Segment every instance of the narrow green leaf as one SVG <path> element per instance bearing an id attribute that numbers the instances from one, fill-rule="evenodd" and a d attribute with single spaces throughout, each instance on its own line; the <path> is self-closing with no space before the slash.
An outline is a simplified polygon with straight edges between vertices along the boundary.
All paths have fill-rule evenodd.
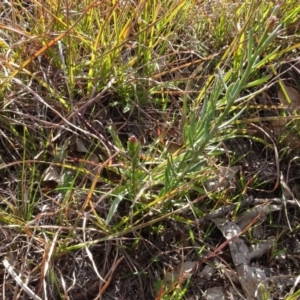
<path id="1" fill-rule="evenodd" d="M 126 187 L 124 186 L 120 186 L 122 187 L 117 187 L 112 193 L 113 195 L 117 195 L 116 196 L 111 205 L 106 219 L 105 224 L 108 225 L 112 219 L 115 214 L 117 210 L 119 205 L 124 198 L 125 196 L 126 191 L 125 193 Z"/>
<path id="2" fill-rule="evenodd" d="M 253 36 L 254 32 L 252 28 L 249 32 L 248 42 L 247 51 L 247 55 L 248 63 L 251 63 L 252 59 L 253 42 Z"/>
<path id="3" fill-rule="evenodd" d="M 264 84 L 264 83 L 269 81 L 273 76 L 274 75 L 268 75 L 263 77 L 248 83 L 242 87 L 244 88 L 243 89 L 249 88 L 257 86 Z"/>

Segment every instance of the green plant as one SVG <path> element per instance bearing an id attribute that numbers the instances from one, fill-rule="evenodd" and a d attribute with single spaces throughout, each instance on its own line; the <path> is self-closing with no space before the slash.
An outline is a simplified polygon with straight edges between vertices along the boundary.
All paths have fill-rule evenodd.
<path id="1" fill-rule="evenodd" d="M 123 1 L 33 1 L 12 1 L 3 4 L 3 21 L 0 25 L 1 76 L 0 131 L 0 219 L 4 237 L 5 252 L 13 254 L 18 269 L 23 270 L 20 281 L 26 281 L 38 298 L 49 299 L 68 297 L 73 300 L 79 287 L 90 287 L 80 298 L 103 296 L 109 288 L 126 292 L 119 269 L 139 287 L 123 297 L 154 297 L 150 281 L 159 283 L 163 272 L 162 262 L 171 264 L 177 251 L 184 256 L 192 249 L 200 258 L 202 250 L 219 246 L 209 216 L 228 204 L 235 203 L 232 216 L 237 218 L 242 208 L 242 200 L 250 190 L 262 191 L 272 179 L 260 177 L 263 167 L 258 171 L 247 160 L 253 149 L 244 149 L 242 155 L 230 146 L 231 141 L 243 138 L 264 149 L 255 152 L 274 151 L 277 178 L 270 192 L 277 190 L 282 157 L 295 162 L 291 149 L 295 139 L 287 139 L 298 132 L 296 108 L 290 109 L 292 102 L 286 90 L 287 105 L 277 106 L 276 83 L 285 91 L 283 83 L 288 81 L 281 66 L 296 59 L 295 49 L 299 48 L 297 20 L 299 9 L 297 1 L 280 1 L 275 8 L 267 1 L 246 1 L 242 3 L 230 1 L 145 0 Z M 241 168 L 235 194 L 225 185 L 209 190 L 206 185 L 224 176 L 220 171 L 225 165 L 229 169 L 237 164 L 252 169 L 247 173 Z M 192 278 L 172 289 L 161 290 L 160 299 L 185 299 L 194 288 Z M 291 208 L 285 207 L 286 223 L 272 230 L 283 240 Z M 268 126 L 279 120 L 285 125 L 284 139 Z M 23 291 L 2 282 L 1 286 L 9 298 Z M 267 107 L 256 102 L 262 97 L 275 101 Z M 294 292 L 285 299 L 295 299 L 299 292 Z M 272 216 L 267 222 L 275 222 Z"/>

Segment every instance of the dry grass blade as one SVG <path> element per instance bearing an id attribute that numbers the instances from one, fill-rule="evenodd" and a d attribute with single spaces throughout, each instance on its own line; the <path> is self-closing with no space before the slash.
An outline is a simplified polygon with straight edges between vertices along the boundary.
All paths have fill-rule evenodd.
<path id="1" fill-rule="evenodd" d="M 16 75 L 26 67 L 35 59 L 37 58 L 54 45 L 70 32 L 84 17 L 88 12 L 90 10 L 97 4 L 96 0 L 89 5 L 75 23 L 63 33 L 49 42 L 44 46 L 33 54 L 31 57 L 24 61 L 20 67 L 11 73 L 9 77 L 1 84 L 1 88 L 11 80 L 11 79 L 15 79 Z"/>
<path id="2" fill-rule="evenodd" d="M 22 280 L 16 273 L 13 269 L 13 268 L 7 259 L 6 258 L 3 260 L 3 264 L 8 273 L 10 274 L 15 281 L 25 292 L 28 296 L 35 300 L 43 300 L 35 294 L 26 284 L 24 284 Z"/>
<path id="3" fill-rule="evenodd" d="M 181 300 L 208 297 L 226 297 L 237 298 L 244 293 L 253 299 L 257 283 L 250 260 L 255 259 L 258 266 L 267 268 L 279 278 L 288 278 L 288 272 L 298 272 L 299 224 L 299 138 L 299 56 L 295 50 L 299 45 L 300 28 L 297 24 L 300 7 L 297 0 L 277 1 L 275 6 L 266 0 L 239 2 L 230 0 L 218 1 L 131 0 L 117 1 L 19 1 L 3 1 L 0 5 L 0 87 L 1 92 L 0 135 L 0 256 L 13 255 L 14 265 L 6 258 L 0 274 L 0 290 L 7 299 L 28 298 L 55 299 L 140 299 Z M 273 290 L 263 291 L 263 287 L 275 277 L 266 277 L 259 289 L 261 298 L 290 299 L 297 297 L 298 277 L 295 282 L 286 281 L 286 285 L 274 284 Z M 231 225 L 231 237 L 221 233 L 211 222 L 217 218 L 225 219 Z M 244 263 L 234 277 L 239 262 Z M 245 238 L 256 248 L 243 243 Z M 228 255 L 227 247 L 237 254 Z"/>

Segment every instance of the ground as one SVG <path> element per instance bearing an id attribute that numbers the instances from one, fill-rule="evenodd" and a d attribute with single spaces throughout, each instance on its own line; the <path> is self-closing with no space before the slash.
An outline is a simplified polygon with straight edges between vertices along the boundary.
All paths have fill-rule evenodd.
<path id="1" fill-rule="evenodd" d="M 32 1 L 3 3 L 0 24 L 1 77 L 0 136 L 0 246 L 1 264 L 0 294 L 3 299 L 231 299 L 296 299 L 300 298 L 299 279 L 299 129 L 300 84 L 299 79 L 299 20 L 300 4 L 296 1 L 279 1 L 278 6 L 263 1 L 238 3 L 233 1 L 155 1 L 155 6 L 148 1 Z"/>

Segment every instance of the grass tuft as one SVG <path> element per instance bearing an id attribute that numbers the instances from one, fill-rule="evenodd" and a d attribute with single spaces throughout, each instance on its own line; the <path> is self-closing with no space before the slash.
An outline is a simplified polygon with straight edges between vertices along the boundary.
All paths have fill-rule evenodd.
<path id="1" fill-rule="evenodd" d="M 262 268 L 273 267 L 274 277 L 266 278 L 260 289 L 260 298 L 296 299 L 299 294 L 295 245 L 298 241 L 298 170 L 300 85 L 299 80 L 299 1 L 277 1 L 276 5 L 265 0 L 239 2 L 227 0 L 201 1 L 142 0 L 108 1 L 21 1 L 1 3 L 0 42 L 1 63 L 0 68 L 0 179 L 0 215 L 3 265 L 0 294 L 4 300 L 28 296 L 37 299 L 201 299 L 217 288 L 221 297 L 237 292 L 246 297 L 256 292 L 243 287 L 244 280 L 227 275 L 237 272 L 227 245 L 231 245 L 211 222 L 218 217 L 237 223 L 248 209 L 255 211 L 263 203 L 270 205 L 268 216 L 254 215 L 234 238 L 241 236 L 250 244 L 276 235 L 269 254 L 262 254 L 256 263 Z M 283 289 L 276 287 L 276 277 L 287 279 Z M 219 281 L 228 289 L 220 289 Z M 282 212 L 278 210 L 280 200 Z"/>

